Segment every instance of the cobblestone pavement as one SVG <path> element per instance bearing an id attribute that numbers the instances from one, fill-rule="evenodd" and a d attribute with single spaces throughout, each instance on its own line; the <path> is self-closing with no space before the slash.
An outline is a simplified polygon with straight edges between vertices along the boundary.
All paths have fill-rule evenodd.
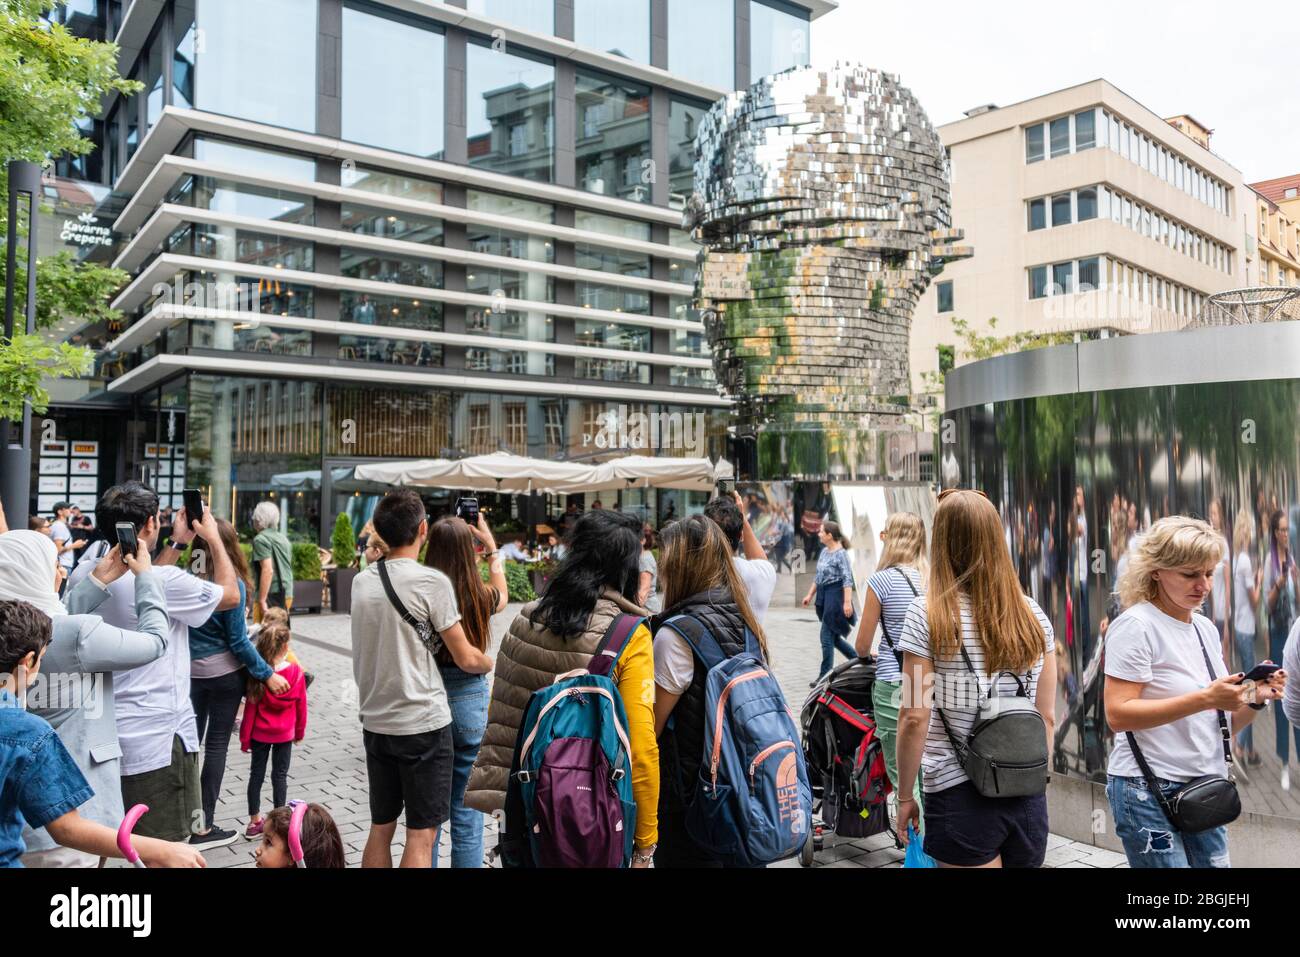
<path id="1" fill-rule="evenodd" d="M 350 618 L 345 615 L 296 615 L 293 622 L 294 648 L 304 667 L 316 676 L 309 694 L 308 730 L 303 744 L 295 747 L 289 775 L 289 796 L 320 803 L 329 808 L 342 833 L 348 866 L 359 866 L 369 824 L 366 771 L 360 726 L 357 719 L 350 653 Z M 784 575 L 766 622 L 774 670 L 792 707 L 797 712 L 819 667 L 818 626 L 812 611 L 795 606 L 791 577 Z M 859 841 L 837 843 L 828 835 L 825 849 L 817 854 L 816 867 L 899 867 L 904 853 L 895 849 L 892 838 L 886 834 Z M 216 820 L 218 825 L 243 832 L 248 819 L 247 790 L 250 756 L 239 751 L 237 733 L 232 739 Z M 1111 867 L 1124 865 L 1123 855 L 1053 836 L 1049 838 L 1046 867 Z M 204 852 L 210 867 L 252 867 L 254 842 L 240 839 L 233 845 Z M 519 606 L 512 605 L 493 619 L 494 641 L 489 653 L 495 656 L 498 642 Z M 496 822 L 486 818 L 485 848 L 496 845 Z M 394 843 L 394 865 L 400 859 L 405 830 L 399 822 Z M 439 866 L 449 866 L 450 843 L 444 830 Z M 260 798 L 263 813 L 271 808 L 269 773 Z M 775 866 L 799 866 L 796 859 Z"/>

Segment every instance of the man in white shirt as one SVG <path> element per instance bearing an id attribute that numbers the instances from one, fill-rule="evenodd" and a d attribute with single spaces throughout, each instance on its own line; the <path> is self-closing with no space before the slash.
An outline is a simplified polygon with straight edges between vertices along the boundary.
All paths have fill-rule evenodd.
<path id="1" fill-rule="evenodd" d="M 120 749 L 124 806 L 145 803 L 151 810 L 138 824 L 135 833 L 170 841 L 183 841 L 204 828 L 199 783 L 199 740 L 190 694 L 189 627 L 202 625 L 215 612 L 239 606 L 240 598 L 235 572 L 220 540 L 216 520 L 206 509 L 198 533 L 211 547 L 205 550 L 212 567 L 212 581 L 205 581 L 174 565 L 182 549 L 196 534 L 183 519 L 175 524 L 177 534 L 155 559 L 154 574 L 162 583 L 169 627 L 165 654 L 150 664 L 115 674 L 114 695 Z M 107 529 L 122 521 L 132 523 L 139 540 L 152 550 L 159 534 L 159 498 L 152 489 L 134 481 L 108 489 L 98 504 L 97 515 Z M 135 631 L 134 577 L 129 571 L 105 588 L 109 598 L 95 610 L 106 623 Z M 71 588 L 92 572 L 96 562 L 86 561 L 73 570 Z"/>
<path id="2" fill-rule="evenodd" d="M 70 574 L 77 560 L 77 552 L 86 545 L 86 540 L 75 541 L 68 523 L 72 508 L 71 504 L 67 501 L 55 503 L 54 509 L 55 518 L 50 527 L 50 535 L 58 550 L 58 561 L 64 570 L 65 575 Z M 60 595 L 66 593 L 66 579 Z"/>
<path id="3" fill-rule="evenodd" d="M 500 551 L 501 559 L 518 562 L 531 562 L 535 559 L 527 550 L 525 546 L 526 538 L 521 534 L 517 534 L 512 541 L 506 544 Z"/>
<path id="4" fill-rule="evenodd" d="M 773 595 L 776 583 L 776 569 L 768 559 L 742 508 L 742 500 L 739 493 L 733 491 L 731 499 L 719 497 L 709 501 L 703 513 L 722 529 L 734 553 L 743 548 L 743 557 L 732 557 L 736 570 L 746 587 L 749 603 L 760 626 L 765 625 L 765 616 Z"/>

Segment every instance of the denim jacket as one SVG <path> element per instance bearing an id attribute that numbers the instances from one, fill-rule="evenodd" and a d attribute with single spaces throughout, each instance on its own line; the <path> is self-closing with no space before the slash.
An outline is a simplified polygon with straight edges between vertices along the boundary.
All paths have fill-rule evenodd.
<path id="1" fill-rule="evenodd" d="M 272 668 L 261 657 L 248 637 L 245 618 L 246 610 L 246 591 L 243 580 L 237 581 L 240 597 L 239 605 L 228 610 L 215 612 L 202 626 L 189 628 L 190 660 L 199 660 L 228 651 L 246 668 L 255 680 L 266 681 L 273 673 Z"/>

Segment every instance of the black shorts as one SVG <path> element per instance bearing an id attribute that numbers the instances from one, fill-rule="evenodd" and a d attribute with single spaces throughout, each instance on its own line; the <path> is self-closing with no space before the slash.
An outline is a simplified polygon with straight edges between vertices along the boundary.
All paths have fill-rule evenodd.
<path id="1" fill-rule="evenodd" d="M 924 850 L 939 863 L 965 867 L 984 866 L 1001 855 L 1003 867 L 1040 868 L 1044 862 L 1048 832 L 1048 815 L 1045 795 L 1015 798 L 988 798 L 981 796 L 969 781 L 942 791 L 925 793 L 923 814 Z"/>
<path id="2" fill-rule="evenodd" d="M 449 725 L 436 731 L 400 736 L 363 732 L 368 777 L 371 818 L 373 824 L 395 823 L 405 806 L 407 829 L 414 830 L 438 827 L 449 819 L 454 755 L 452 727 Z"/>

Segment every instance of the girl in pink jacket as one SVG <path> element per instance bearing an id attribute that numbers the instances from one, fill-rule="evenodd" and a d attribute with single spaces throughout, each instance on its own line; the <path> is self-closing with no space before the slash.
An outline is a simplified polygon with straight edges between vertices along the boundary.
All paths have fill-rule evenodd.
<path id="1" fill-rule="evenodd" d="M 240 733 L 241 751 L 253 751 L 248 788 L 249 823 L 245 837 L 258 837 L 263 832 L 263 819 L 260 810 L 260 798 L 268 762 L 270 758 L 274 808 L 287 804 L 287 780 L 293 744 L 303 741 L 307 719 L 306 684 L 302 667 L 288 660 L 291 633 L 284 624 L 273 624 L 262 629 L 256 643 L 258 652 L 289 684 L 289 690 L 278 694 L 271 692 L 260 682 L 249 681 Z"/>

